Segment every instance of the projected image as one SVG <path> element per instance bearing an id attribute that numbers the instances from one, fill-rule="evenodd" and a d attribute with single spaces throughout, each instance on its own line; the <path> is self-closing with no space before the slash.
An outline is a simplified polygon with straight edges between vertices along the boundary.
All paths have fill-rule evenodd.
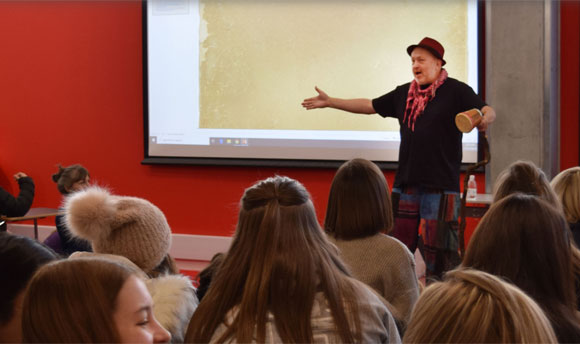
<path id="1" fill-rule="evenodd" d="M 225 1 L 221 3 L 212 0 L 202 2 L 199 8 L 206 34 L 200 38 L 200 128 L 248 129 L 317 130 L 399 130 L 396 121 L 385 120 L 378 116 L 355 116 L 335 110 L 326 110 L 313 113 L 300 110 L 300 100 L 314 93 L 313 85 L 317 85 L 329 93 L 346 97 L 377 97 L 412 79 L 410 59 L 406 53 L 406 47 L 422 38 L 427 32 L 446 44 L 451 75 L 461 80 L 467 80 L 467 3 L 462 1 L 422 2 L 422 9 L 418 14 L 414 5 L 409 7 L 409 2 L 385 1 L 315 1 L 311 2 L 273 1 Z M 436 18 L 448 25 L 432 25 L 427 29 L 422 25 L 410 25 L 408 18 L 413 18 L 413 23 L 427 23 Z"/>
<path id="2" fill-rule="evenodd" d="M 351 114 L 332 109 L 307 111 L 302 108 L 301 101 L 316 94 L 315 85 L 333 96 L 344 98 L 376 98 L 412 80 L 411 63 L 405 48 L 427 35 L 435 38 L 444 44 L 448 75 L 468 83 L 477 93 L 477 14 L 475 1 L 468 0 L 428 1 L 369 0 L 355 1 L 320 1 L 154 0 L 147 3 L 148 110 L 149 148 L 147 155 L 151 157 L 234 158 L 310 160 L 346 160 L 357 156 L 376 161 L 397 161 L 399 140 L 399 125 L 396 119 Z M 475 132 L 464 136 L 464 162 L 477 161 L 477 136 Z"/>

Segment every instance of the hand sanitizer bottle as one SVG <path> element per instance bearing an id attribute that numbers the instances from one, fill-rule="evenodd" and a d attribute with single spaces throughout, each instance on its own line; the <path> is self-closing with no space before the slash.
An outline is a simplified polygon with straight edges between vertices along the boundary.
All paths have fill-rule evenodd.
<path id="1" fill-rule="evenodd" d="M 469 178 L 468 182 L 467 197 L 468 200 L 474 200 L 476 197 L 477 191 L 477 187 L 475 179 L 475 175 L 470 175 Z"/>

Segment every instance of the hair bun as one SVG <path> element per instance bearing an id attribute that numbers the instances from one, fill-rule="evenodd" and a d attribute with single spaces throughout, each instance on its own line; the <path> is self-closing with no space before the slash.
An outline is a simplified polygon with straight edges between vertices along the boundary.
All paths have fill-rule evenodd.
<path id="1" fill-rule="evenodd" d="M 56 183 L 58 183 L 59 179 L 60 179 L 64 170 L 64 168 L 60 165 L 58 165 L 58 172 L 53 174 L 52 176 L 52 180 Z"/>

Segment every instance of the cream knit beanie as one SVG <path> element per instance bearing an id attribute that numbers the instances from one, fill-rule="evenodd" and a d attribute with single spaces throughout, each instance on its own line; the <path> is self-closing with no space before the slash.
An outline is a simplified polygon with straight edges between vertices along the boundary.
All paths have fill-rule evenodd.
<path id="1" fill-rule="evenodd" d="M 171 239 L 171 230 L 162 211 L 147 200 L 135 197 L 111 195 L 107 190 L 95 186 L 72 194 L 66 199 L 64 204 L 66 224 L 72 234 L 91 242 L 94 252 L 120 255 L 129 259 L 147 273 L 159 265 L 169 250 Z"/>

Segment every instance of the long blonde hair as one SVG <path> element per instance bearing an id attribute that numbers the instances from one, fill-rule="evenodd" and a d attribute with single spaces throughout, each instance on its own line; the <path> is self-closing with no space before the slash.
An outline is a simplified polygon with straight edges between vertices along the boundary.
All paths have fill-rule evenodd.
<path id="1" fill-rule="evenodd" d="M 233 339 L 239 342 L 264 341 L 267 318 L 269 312 L 273 315 L 278 333 L 283 342 L 312 342 L 311 314 L 316 293 L 321 291 L 325 294 L 341 342 L 361 341 L 361 326 L 355 288 L 347 276 L 346 269 L 338 257 L 335 247 L 328 242 L 317 221 L 314 208 L 307 190 L 298 182 L 286 177 L 277 176 L 260 182 L 246 190 L 242 198 L 237 227 L 231 247 L 213 280 L 210 288 L 192 318 L 186 336 L 185 342 L 209 342 L 217 327 L 225 320 L 227 312 L 233 309 L 237 310 L 230 325 L 217 342 Z"/>
<path id="2" fill-rule="evenodd" d="M 518 288 L 488 273 L 471 269 L 458 269 L 447 273 L 443 282 L 436 282 L 427 287 L 420 297 L 412 313 L 410 322 L 403 339 L 404 343 L 557 343 L 556 337 L 548 319 L 536 302 Z"/>
<path id="3" fill-rule="evenodd" d="M 565 170 L 561 172 L 552 179 L 551 185 L 562 204 L 564 212 L 567 222 L 572 223 L 580 222 L 580 167 L 576 166 Z"/>

